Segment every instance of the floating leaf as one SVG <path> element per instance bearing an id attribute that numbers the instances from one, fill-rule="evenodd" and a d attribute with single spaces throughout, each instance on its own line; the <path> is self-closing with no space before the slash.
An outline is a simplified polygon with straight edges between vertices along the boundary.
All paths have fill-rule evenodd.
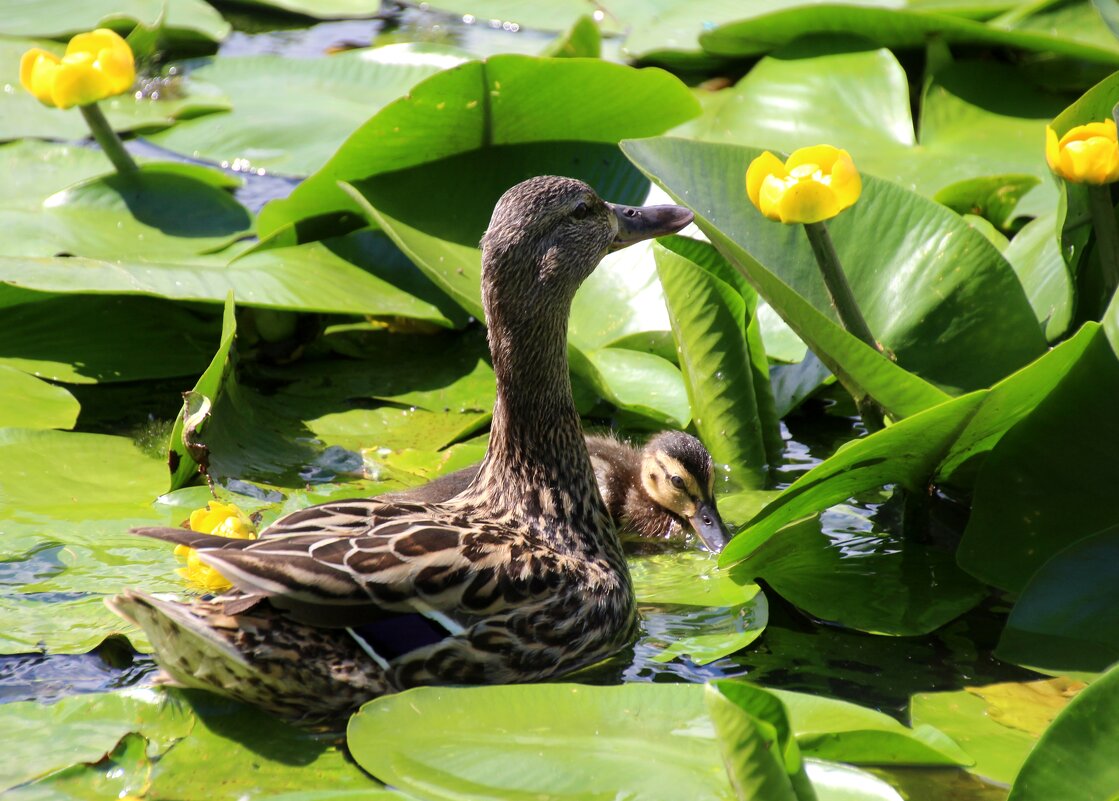
<path id="1" fill-rule="evenodd" d="M 1018 593 L 1049 558 L 1071 544 L 1115 523 L 1119 516 L 1119 498 L 1113 490 L 1119 480 L 1119 456 L 1112 444 L 1119 440 L 1119 418 L 1115 413 L 1114 399 L 1119 396 L 1119 362 L 1103 331 L 1095 323 L 1086 324 L 1077 337 L 1063 344 L 1039 363 L 1038 376 L 1050 384 L 1045 393 L 1020 398 L 1014 427 L 1000 439 L 982 465 L 975 483 L 973 507 L 958 553 L 959 565 L 982 580 Z M 1074 347 L 1081 352 L 1072 363 L 1057 357 Z M 1050 362 L 1062 368 L 1059 374 L 1049 377 L 1041 368 Z"/>
<path id="2" fill-rule="evenodd" d="M 840 329 L 803 231 L 766 220 L 745 198 L 743 176 L 757 149 L 661 138 L 623 143 L 624 152 L 673 197 L 696 212 L 696 222 L 726 258 L 748 277 L 767 301 L 832 370 L 877 399 L 893 416 L 902 417 L 941 402 L 946 396 L 917 376 L 956 391 L 986 386 L 1040 355 L 1045 344 L 1033 313 L 1013 271 L 994 248 L 950 210 L 894 185 L 865 176 L 860 202 L 827 224 L 874 336 L 896 355 L 897 364 Z M 983 361 L 969 358 L 978 340 L 992 345 Z M 879 232 L 878 236 L 866 237 L 867 230 Z"/>
<path id="3" fill-rule="evenodd" d="M 0 363 L 55 381 L 78 384 L 137 380 L 198 374 L 210 358 L 217 331 L 211 320 L 201 318 L 184 308 L 159 300 L 143 298 L 91 297 L 53 297 L 45 300 L 0 308 L 0 329 L 6 333 L 0 343 Z"/>
<path id="4" fill-rule="evenodd" d="M 1078 694 L 1057 717 L 1025 760 L 1011 789 L 1009 801 L 1040 801 L 1044 799 L 1062 798 L 1068 801 L 1108 801 L 1115 798 L 1119 789 L 1119 767 L 1110 757 L 1109 749 L 1098 744 L 1114 742 L 1119 735 L 1119 717 L 1115 713 L 1119 700 L 1119 668 L 1113 667 L 1098 680 Z"/>
<path id="5" fill-rule="evenodd" d="M 699 109 L 689 93 L 677 79 L 658 70 L 638 70 L 595 60 L 573 59 L 546 59 L 507 55 L 465 64 L 445 71 L 417 84 L 407 96 L 388 105 L 353 134 L 324 167 L 301 184 L 287 200 L 271 202 L 261 213 L 259 225 L 264 236 L 288 223 L 310 216 L 359 209 L 337 186 L 340 181 L 351 183 L 373 176 L 495 146 L 551 142 L 616 143 L 621 137 L 657 134 L 695 114 Z M 489 172 L 480 167 L 510 169 L 498 159 L 486 157 L 482 152 L 471 160 L 482 177 Z M 441 184 L 474 195 L 461 175 L 446 175 Z M 494 198 L 482 196 L 471 201 L 488 214 Z M 439 199 L 439 193 L 426 192 L 426 199 Z"/>
<path id="6" fill-rule="evenodd" d="M 1042 150 L 1046 122 L 1064 106 L 1062 98 L 1042 93 L 1015 69 L 1000 64 L 960 61 L 933 71 L 921 98 L 919 132 L 915 132 L 910 110 L 910 89 L 905 71 L 891 51 L 871 48 L 865 39 L 815 38 L 794 43 L 761 60 L 736 86 L 719 94 L 704 114 L 672 133 L 709 141 L 745 144 L 786 152 L 824 142 L 849 150 L 860 172 L 888 180 L 961 211 L 991 212 L 994 224 L 1002 226 L 1029 190 L 1041 183 L 1023 202 L 1018 214 L 1032 215 L 1051 208 L 1057 196 Z M 973 78 L 979 68 L 985 73 L 982 82 Z"/>
<path id="7" fill-rule="evenodd" d="M 235 163 L 242 169 L 298 176 L 308 175 L 323 166 L 351 133 L 389 102 L 405 95 L 416 82 L 466 61 L 466 54 L 456 48 L 419 44 L 398 44 L 372 49 L 363 49 L 317 59 L 294 59 L 268 55 L 221 58 L 191 70 L 183 85 L 188 93 L 195 80 L 219 87 L 232 101 L 232 110 L 189 120 L 152 137 L 158 145 L 189 156 L 227 164 Z M 277 102 L 276 86 L 283 85 L 283 102 Z"/>
<path id="8" fill-rule="evenodd" d="M 1119 555 L 1119 524 L 1077 541 L 1055 554 L 1028 580 L 1012 610 L 1000 640 L 997 655 L 1005 661 L 1049 671 L 1101 671 L 1119 660 L 1119 596 L 1115 585 L 1113 568 Z"/>
<path id="9" fill-rule="evenodd" d="M 953 553 L 922 545 L 903 535 L 875 530 L 859 523 L 845 527 L 847 520 L 839 509 L 826 514 L 826 525 L 817 517 L 788 527 L 763 545 L 737 572 L 741 575 L 757 575 L 782 597 L 814 617 L 859 630 L 899 636 L 928 634 L 977 605 L 987 594 L 987 588 L 956 567 Z"/>
<path id="10" fill-rule="evenodd" d="M 0 409 L 0 427 L 41 428 L 55 428 L 68 429 L 74 427 L 80 408 L 76 399 L 64 388 L 50 384 L 9 366 L 0 365 L 0 396 L 4 399 Z"/>

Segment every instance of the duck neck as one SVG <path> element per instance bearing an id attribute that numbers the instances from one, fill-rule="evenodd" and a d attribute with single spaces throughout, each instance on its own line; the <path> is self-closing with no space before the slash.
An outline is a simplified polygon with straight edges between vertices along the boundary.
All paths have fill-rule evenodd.
<path id="1" fill-rule="evenodd" d="M 489 337 L 497 388 L 488 452 L 469 495 L 486 498 L 487 507 L 495 513 L 513 515 L 539 528 L 556 546 L 577 552 L 598 554 L 618 550 L 608 516 L 598 490 L 572 394 L 567 357 L 567 323 L 571 302 L 548 307 L 539 313 L 511 319 L 488 307 Z"/>

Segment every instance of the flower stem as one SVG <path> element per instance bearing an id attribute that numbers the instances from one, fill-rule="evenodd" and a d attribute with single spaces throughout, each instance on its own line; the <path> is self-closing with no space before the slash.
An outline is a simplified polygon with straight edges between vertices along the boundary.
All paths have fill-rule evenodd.
<path id="1" fill-rule="evenodd" d="M 92 133 L 93 137 L 118 172 L 126 175 L 138 171 L 138 167 L 132 157 L 126 150 L 120 138 L 112 128 L 96 102 L 78 107 L 82 114 Z"/>
<path id="2" fill-rule="evenodd" d="M 804 224 L 805 230 L 829 294 L 843 326 L 847 331 L 877 351 L 882 352 L 860 310 L 844 272 L 825 222 L 817 222 Z M 884 413 L 881 406 L 872 398 L 859 392 L 856 387 L 849 387 L 865 426 L 872 433 L 883 428 Z"/>
<path id="3" fill-rule="evenodd" d="M 1098 185 L 1086 184 L 1090 210 L 1096 239 L 1096 248 L 1100 261 L 1102 278 L 1104 283 L 1104 299 L 1111 297 L 1119 285 L 1119 228 L 1111 198 L 1110 185 Z"/>
<path id="4" fill-rule="evenodd" d="M 842 324 L 846 330 L 876 350 L 881 350 L 859 308 L 842 267 L 825 223 L 817 222 L 803 225 L 824 279 L 824 282 Z"/>

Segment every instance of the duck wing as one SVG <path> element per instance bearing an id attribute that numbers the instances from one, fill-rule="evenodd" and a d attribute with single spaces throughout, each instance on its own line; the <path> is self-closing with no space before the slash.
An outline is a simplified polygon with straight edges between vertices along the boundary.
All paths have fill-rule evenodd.
<path id="1" fill-rule="evenodd" d="M 451 612 L 458 621 L 468 621 L 537 598 L 555 586 L 558 576 L 550 575 L 558 557 L 552 550 L 490 522 L 469 521 L 438 506 L 361 500 L 326 503 L 289 514 L 269 526 L 258 540 L 238 540 L 176 528 L 139 528 L 134 533 L 194 548 L 201 560 L 218 570 L 245 596 L 263 597 L 301 622 L 334 627 L 352 626 L 402 614 Z"/>

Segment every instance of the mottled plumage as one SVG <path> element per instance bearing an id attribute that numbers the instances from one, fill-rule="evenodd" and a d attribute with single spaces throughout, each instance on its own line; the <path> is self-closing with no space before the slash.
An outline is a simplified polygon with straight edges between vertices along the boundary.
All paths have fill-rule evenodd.
<path id="1" fill-rule="evenodd" d="M 499 200 L 483 242 L 482 290 L 497 388 L 489 448 L 473 483 L 455 497 L 439 503 L 371 499 L 336 501 L 298 511 L 275 521 L 256 541 L 234 540 L 174 528 L 137 529 L 137 533 L 189 546 L 233 583 L 237 591 L 221 599 L 180 604 L 129 590 L 110 601 L 110 607 L 149 632 L 160 665 L 176 683 L 205 687 L 304 721 L 335 719 L 376 694 L 424 684 L 519 682 L 556 676 L 602 659 L 627 644 L 636 629 L 634 595 L 617 535 L 597 488 L 572 397 L 566 358 L 566 328 L 573 294 L 608 250 L 680 229 L 692 214 L 674 205 L 639 209 L 604 203 L 585 183 L 567 178 L 541 177 L 516 185 Z"/>
<path id="2" fill-rule="evenodd" d="M 695 532 L 710 551 L 720 552 L 730 537 L 719 515 L 713 493 L 714 472 L 712 456 L 698 439 L 681 431 L 666 431 L 655 435 L 641 450 L 612 436 L 586 436 L 585 440 L 600 494 L 615 525 L 623 533 L 631 533 L 644 540 L 662 541 L 683 538 L 689 530 Z M 466 489 L 477 474 L 480 465 L 473 465 L 437 478 L 425 484 L 381 497 L 393 500 L 435 502 L 448 500 Z"/>

